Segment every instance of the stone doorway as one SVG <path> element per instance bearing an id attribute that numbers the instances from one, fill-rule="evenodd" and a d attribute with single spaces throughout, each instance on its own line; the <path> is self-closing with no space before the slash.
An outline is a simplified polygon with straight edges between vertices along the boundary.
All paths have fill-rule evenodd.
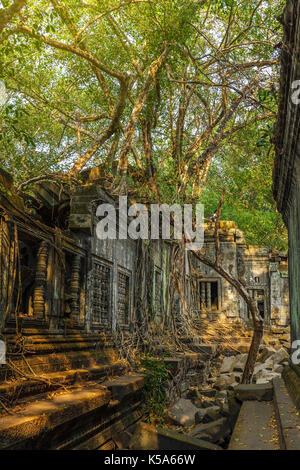
<path id="1" fill-rule="evenodd" d="M 199 282 L 200 300 L 201 310 L 205 309 L 209 311 L 218 312 L 220 309 L 220 290 L 219 281 L 216 279 L 211 279 L 205 280 Z"/>

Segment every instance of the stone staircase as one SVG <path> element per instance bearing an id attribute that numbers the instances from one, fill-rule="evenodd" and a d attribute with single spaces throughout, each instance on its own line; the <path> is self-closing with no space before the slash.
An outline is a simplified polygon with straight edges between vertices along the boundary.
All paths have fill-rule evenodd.
<path id="1" fill-rule="evenodd" d="M 117 352 L 114 348 L 112 338 L 107 335 L 70 333 L 66 337 L 62 334 L 48 334 L 38 331 L 27 331 L 23 343 L 24 347 L 22 351 L 15 346 L 14 336 L 8 337 L 8 364 L 0 366 L 0 402 L 0 449 L 76 449 L 127 448 L 129 436 L 125 430 L 143 417 L 142 395 L 144 383 L 144 376 L 128 373 L 124 362 L 119 360 Z"/>
<path id="2" fill-rule="evenodd" d="M 36 396 L 23 403 L 20 412 L 16 408 L 14 414 L 0 417 L 0 449 L 32 450 L 36 449 L 101 449 L 103 445 L 109 445 L 113 448 L 123 448 L 127 446 L 126 435 L 126 429 L 140 419 L 143 414 L 141 403 L 141 393 L 144 382 L 144 377 L 136 375 L 128 375 L 118 379 L 107 381 L 102 384 L 88 382 L 82 387 L 75 387 L 68 391 L 64 391 L 57 394 L 47 394 Z"/>
<path id="3" fill-rule="evenodd" d="M 70 330 L 64 333 L 47 332 L 32 329 L 24 331 L 21 341 L 17 341 L 13 330 L 6 332 L 8 351 L 8 364 L 0 366 L 0 449 L 128 449 L 133 430 L 145 413 L 143 399 L 144 375 L 129 373 L 125 361 L 120 360 L 111 336 L 103 333 L 87 333 Z M 189 387 L 202 384 L 206 361 L 215 355 L 216 349 L 214 345 L 195 344 L 196 352 L 192 350 L 180 353 L 174 351 L 174 355 L 163 358 L 170 375 L 168 384 L 171 391 L 170 400 L 175 400 L 187 391 Z"/>

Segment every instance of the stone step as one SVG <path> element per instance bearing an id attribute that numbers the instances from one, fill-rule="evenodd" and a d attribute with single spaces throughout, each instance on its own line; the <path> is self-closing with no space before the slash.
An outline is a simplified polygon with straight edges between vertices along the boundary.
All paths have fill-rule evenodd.
<path id="1" fill-rule="evenodd" d="M 189 352 L 185 353 L 178 353 L 174 356 L 166 357 L 163 359 L 165 364 L 170 368 L 176 370 L 183 366 L 190 366 L 194 365 L 195 366 L 199 363 L 200 357 L 197 353 L 192 352 Z"/>
<path id="2" fill-rule="evenodd" d="M 222 450 L 222 448 L 212 443 L 168 429 L 157 428 L 145 423 L 138 423 L 135 429 L 135 431 L 131 440 L 130 447 L 133 450 L 206 450 L 210 450 L 214 451 L 218 450 Z"/>
<path id="3" fill-rule="evenodd" d="M 182 337 L 180 338 L 183 343 L 187 344 L 189 348 L 195 352 L 202 354 L 207 357 L 211 357 L 215 355 L 217 350 L 217 345 L 212 343 L 207 344 L 202 342 L 200 337 L 195 339 L 195 338 Z"/>
<path id="4" fill-rule="evenodd" d="M 111 393 L 112 399 L 117 400 L 121 402 L 125 396 L 129 396 L 129 395 L 138 391 L 142 389 L 145 383 L 145 376 L 141 375 L 125 375 L 116 379 L 103 382 L 102 385 L 108 388 Z"/>
<path id="5" fill-rule="evenodd" d="M 123 431 L 141 418 L 143 414 L 142 399 L 142 391 L 144 384 L 144 377 L 140 375 L 127 375 L 98 384 L 94 382 L 88 382 L 73 390 L 54 393 L 42 396 L 37 399 L 33 397 L 22 403 L 22 408 L 18 407 L 11 409 L 12 415 L 1 415 L 0 420 L 0 449 L 16 449 L 20 450 L 29 449 L 65 449 L 82 448 L 95 449 L 100 447 L 113 437 L 118 446 L 126 445 L 126 439 L 121 439 L 118 444 L 118 432 Z M 127 446 L 131 437 L 127 436 Z"/>
<path id="6" fill-rule="evenodd" d="M 92 349 L 80 349 L 77 351 L 54 352 L 51 354 L 30 355 L 25 358 L 21 356 L 22 357 L 13 357 L 13 363 L 16 367 L 18 369 L 26 374 L 31 374 L 31 369 L 37 375 L 74 369 L 88 369 L 102 365 L 107 365 L 119 362 L 118 361 L 118 354 L 114 349 L 110 348 L 94 348 Z M 15 371 L 7 364 L 0 367 L 0 379 L 6 380 L 11 377 L 19 377 L 19 374 Z"/>
<path id="7" fill-rule="evenodd" d="M 99 449 L 104 450 L 105 443 L 112 439 L 118 449 L 128 449 L 131 437 L 130 429 L 144 417 L 144 411 L 141 402 L 137 402 L 124 407 L 120 410 L 112 411 L 107 421 L 106 426 L 102 422 L 91 431 L 80 433 L 82 434 L 76 436 L 72 441 L 65 443 L 57 449 L 59 450 L 92 450 Z"/>
<path id="8" fill-rule="evenodd" d="M 24 335 L 26 345 L 35 344 L 33 345 L 42 344 L 46 344 L 51 343 L 49 344 L 73 343 L 78 343 L 82 342 L 87 343 L 91 343 L 104 342 L 109 337 L 103 337 L 97 334 L 85 334 L 87 335 L 82 334 L 63 336 L 65 335 L 46 335 L 46 334 L 42 336 L 38 335 L 30 335 L 30 339 L 26 341 L 26 336 Z M 6 335 L 7 344 L 13 344 L 15 339 L 15 335 Z"/>
<path id="9" fill-rule="evenodd" d="M 228 449 L 231 450 L 280 450 L 280 445 L 279 432 L 276 420 L 274 403 L 271 401 L 244 401 L 241 408 L 233 433 L 231 437 Z"/>
<path id="10" fill-rule="evenodd" d="M 60 336 L 47 338 L 31 337 L 27 342 L 25 339 L 24 346 L 27 354 L 46 354 L 56 352 L 64 352 L 91 349 L 113 347 L 112 339 L 86 335 L 88 336 L 79 336 L 71 338 L 62 337 Z M 13 337 L 7 337 L 8 353 L 13 348 L 15 341 Z"/>
<path id="11" fill-rule="evenodd" d="M 1 417 L 0 422 L 0 449 L 22 449 L 31 448 L 28 441 L 32 444 L 33 440 L 38 440 L 44 433 L 48 433 L 58 427 L 70 422 L 76 418 L 82 419 L 82 416 L 96 409 L 99 409 L 108 404 L 111 398 L 110 391 L 105 387 L 98 385 L 95 385 L 77 390 L 56 395 L 51 398 L 46 398 L 30 403 L 19 412 L 5 417 Z M 36 448 L 41 448 L 39 444 Z M 48 447 L 51 448 L 51 442 Z"/>
<path id="12" fill-rule="evenodd" d="M 288 390 L 282 378 L 273 378 L 274 392 L 274 399 L 276 415 L 278 423 L 281 444 L 281 448 L 285 450 L 300 450 L 300 416 L 299 411 L 288 392 Z"/>
<path id="13" fill-rule="evenodd" d="M 56 390 L 62 386 L 66 386 L 77 383 L 87 382 L 93 380 L 106 380 L 108 377 L 120 375 L 125 372 L 125 368 L 124 363 L 121 361 L 116 363 L 101 365 L 86 369 L 73 369 L 60 372 L 47 373 L 46 375 L 41 374 L 40 377 L 48 382 L 38 381 L 38 377 L 25 380 L 21 379 L 3 383 L 0 386 L 0 396 L 9 403 L 17 396 L 19 400 L 25 397 L 32 396 L 46 392 Z"/>
<path id="14" fill-rule="evenodd" d="M 236 398 L 240 401 L 272 401 L 273 397 L 273 387 L 272 382 L 268 384 L 243 384 L 236 386 L 234 390 Z"/>

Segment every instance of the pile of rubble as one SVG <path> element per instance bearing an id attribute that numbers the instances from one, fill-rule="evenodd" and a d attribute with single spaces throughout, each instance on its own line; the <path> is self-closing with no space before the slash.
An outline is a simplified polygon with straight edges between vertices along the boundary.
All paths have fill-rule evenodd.
<path id="1" fill-rule="evenodd" d="M 226 448 L 238 416 L 241 405 L 234 388 L 241 383 L 243 373 L 247 358 L 247 354 L 238 354 L 233 356 L 225 356 L 220 364 L 212 369 L 206 385 L 202 387 L 191 387 L 185 397 L 178 400 L 168 411 L 167 415 L 169 424 L 175 426 L 177 431 L 189 437 L 205 441 Z M 276 377 L 280 377 L 284 367 L 289 361 L 289 355 L 286 348 L 280 347 L 280 343 L 276 342 L 277 349 L 265 344 L 261 345 L 252 380 L 253 384 L 268 384 Z"/>
<path id="2" fill-rule="evenodd" d="M 275 349 L 265 345 L 261 345 L 257 361 L 254 369 L 254 373 L 252 378 L 252 382 L 258 384 L 265 384 L 271 382 L 276 377 L 280 377 L 283 370 L 284 366 L 288 364 L 289 358 L 289 354 L 285 348 Z M 212 387 L 218 390 L 228 389 L 232 389 L 241 382 L 243 373 L 247 358 L 247 354 L 238 354 L 240 355 L 224 357 L 219 373 L 216 377 L 210 377 L 208 381 Z"/>
<path id="3" fill-rule="evenodd" d="M 239 412 L 240 404 L 236 399 L 233 391 L 227 390 L 217 390 L 212 388 L 200 389 L 194 388 L 189 391 L 188 398 L 181 398 L 174 406 L 169 409 L 168 414 L 169 421 L 181 428 L 181 432 L 192 438 L 209 442 L 224 447 L 226 447 L 231 434 Z"/>

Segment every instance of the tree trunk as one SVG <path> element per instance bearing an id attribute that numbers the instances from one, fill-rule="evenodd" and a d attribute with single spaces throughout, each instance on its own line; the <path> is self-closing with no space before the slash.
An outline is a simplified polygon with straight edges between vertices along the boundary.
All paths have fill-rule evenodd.
<path id="1" fill-rule="evenodd" d="M 253 373 L 259 350 L 260 345 L 263 337 L 263 322 L 255 320 L 254 323 L 254 331 L 252 341 L 248 355 L 248 356 L 242 379 L 242 384 L 250 384 Z"/>
<path id="2" fill-rule="evenodd" d="M 263 322 L 260 317 L 258 309 L 256 305 L 251 298 L 247 291 L 241 283 L 240 281 L 234 278 L 225 270 L 220 266 L 216 265 L 214 262 L 198 253 L 194 251 L 192 251 L 195 256 L 204 264 L 212 268 L 225 279 L 234 287 L 236 288 L 238 292 L 245 301 L 248 308 L 251 314 L 253 321 L 254 331 L 251 345 L 249 351 L 247 360 L 242 380 L 242 384 L 250 383 L 253 373 L 259 349 L 263 335 Z"/>
<path id="3" fill-rule="evenodd" d="M 263 321 L 260 315 L 256 304 L 250 296 L 247 290 L 239 280 L 235 278 L 220 265 L 221 258 L 220 253 L 219 228 L 220 224 L 219 220 L 221 213 L 226 191 L 224 189 L 221 196 L 217 212 L 217 218 L 215 224 L 214 236 L 215 240 L 215 262 L 198 253 L 199 252 L 192 251 L 195 256 L 203 263 L 213 269 L 232 285 L 238 292 L 245 301 L 248 308 L 252 316 L 254 332 L 253 334 L 252 341 L 249 351 L 242 379 L 242 384 L 249 384 L 251 381 L 259 349 L 263 335 Z"/>
<path id="4" fill-rule="evenodd" d="M 158 59 L 157 59 L 150 65 L 148 73 L 143 87 L 136 101 L 126 128 L 123 139 L 120 151 L 118 169 L 118 174 L 121 178 L 121 181 L 119 185 L 119 194 L 125 188 L 126 184 L 126 178 L 128 162 L 128 154 L 131 148 L 132 140 L 143 106 L 146 99 L 148 95 L 151 85 L 155 79 L 156 75 L 163 64 L 167 57 L 168 49 L 166 46 L 163 52 Z"/>

